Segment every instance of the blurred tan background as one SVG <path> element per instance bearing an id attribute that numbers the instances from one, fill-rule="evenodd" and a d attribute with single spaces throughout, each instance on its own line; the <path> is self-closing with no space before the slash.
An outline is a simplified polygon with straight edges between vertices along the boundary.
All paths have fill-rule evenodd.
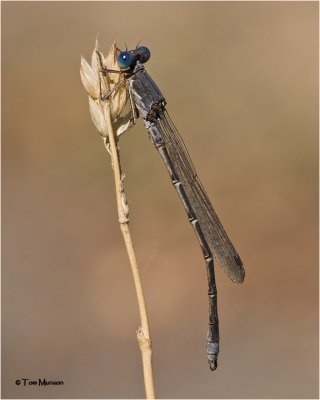
<path id="1" fill-rule="evenodd" d="M 211 374 L 206 361 L 207 295 L 206 271 L 199 246 L 159 156 L 153 147 L 141 122 L 122 139 L 120 145 L 131 218 L 131 227 L 146 296 L 152 334 L 156 393 L 159 398 L 314 398 L 318 396 L 318 165 L 318 4 L 314 2 L 211 3 L 103 2 L 36 2 L 32 3 L 2 3 L 2 379 L 2 398 L 140 398 L 144 396 L 141 362 L 135 332 L 139 324 L 138 310 L 129 264 L 117 221 L 114 186 L 109 157 L 90 119 L 87 98 L 79 77 L 80 53 L 90 60 L 97 32 L 104 53 L 116 37 L 119 47 L 135 47 L 139 39 L 152 50 L 147 68 L 167 98 L 169 111 L 184 138 L 204 186 L 245 264 L 247 275 L 244 285 L 232 284 L 217 265 L 217 274 L 221 343 L 219 369 Z M 64 380 L 64 387 L 24 387 L 15 385 L 16 378 Z"/>

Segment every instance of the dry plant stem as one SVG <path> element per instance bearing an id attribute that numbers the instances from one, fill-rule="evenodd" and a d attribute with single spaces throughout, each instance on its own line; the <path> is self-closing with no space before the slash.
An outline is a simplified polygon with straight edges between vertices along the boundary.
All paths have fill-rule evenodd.
<path id="1" fill-rule="evenodd" d="M 141 326 L 137 332 L 137 336 L 139 345 L 142 355 L 145 389 L 147 399 L 155 399 L 153 380 L 152 367 L 152 350 L 145 301 L 135 254 L 129 228 L 129 221 L 123 206 L 123 190 L 120 161 L 119 160 L 117 146 L 113 129 L 111 116 L 110 107 L 106 107 L 105 110 L 108 132 L 109 132 L 109 142 L 115 181 L 117 203 L 120 226 L 129 258 L 134 280 L 135 287 L 137 296 L 140 316 Z"/>
<path id="2" fill-rule="evenodd" d="M 95 48 L 91 58 L 91 65 L 81 56 L 80 74 L 83 85 L 89 96 L 89 107 L 92 120 L 97 130 L 102 137 L 106 148 L 111 156 L 111 161 L 114 173 L 118 213 L 121 231 L 124 239 L 133 275 L 138 302 L 140 317 L 140 326 L 137 332 L 137 337 L 142 356 L 145 388 L 147 399 L 155 399 L 152 372 L 152 364 L 151 360 L 152 352 L 150 336 L 145 302 L 139 273 L 136 259 L 130 234 L 128 214 L 129 212 L 123 187 L 123 180 L 117 143 L 118 137 L 132 126 L 131 116 L 130 112 L 123 113 L 128 97 L 126 86 L 119 86 L 119 80 L 124 79 L 119 74 L 109 71 L 114 70 L 119 71 L 117 61 L 117 50 L 116 43 L 114 42 L 105 58 L 98 48 L 98 41 L 96 41 Z M 101 95 L 107 93 L 112 95 L 106 97 Z M 110 70 L 106 73 L 103 71 L 106 67 Z"/>

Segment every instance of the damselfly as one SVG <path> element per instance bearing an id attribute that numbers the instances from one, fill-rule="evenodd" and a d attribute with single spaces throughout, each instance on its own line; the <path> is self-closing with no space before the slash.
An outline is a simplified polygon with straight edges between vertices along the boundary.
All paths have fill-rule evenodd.
<path id="1" fill-rule="evenodd" d="M 116 73 L 121 74 L 122 78 L 109 94 L 103 95 L 102 100 L 106 99 L 122 85 L 126 86 L 130 100 L 133 125 L 139 116 L 143 119 L 144 124 L 148 131 L 150 138 L 161 156 L 168 170 L 172 183 L 178 194 L 183 204 L 190 222 L 197 236 L 201 246 L 207 269 L 208 281 L 209 309 L 209 329 L 207 337 L 207 356 L 211 371 L 216 369 L 219 350 L 219 325 L 217 307 L 217 291 L 215 279 L 213 256 L 217 259 L 218 263 L 233 282 L 239 283 L 243 282 L 245 275 L 244 267 L 240 258 L 225 231 L 198 177 L 188 152 L 180 135 L 170 118 L 166 110 L 166 101 L 159 88 L 145 70 L 144 64 L 150 59 L 150 52 L 148 48 L 141 46 L 133 50 L 120 51 L 117 59 L 120 70 L 102 69 L 106 73 Z"/>

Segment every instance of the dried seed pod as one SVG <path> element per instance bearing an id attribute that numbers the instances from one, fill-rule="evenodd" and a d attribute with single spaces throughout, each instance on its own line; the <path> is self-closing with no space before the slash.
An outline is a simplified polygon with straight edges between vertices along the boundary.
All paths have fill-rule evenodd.
<path id="1" fill-rule="evenodd" d="M 108 132 L 104 114 L 101 106 L 89 96 L 89 108 L 92 120 L 95 126 L 98 131 L 102 136 L 106 137 L 108 136 Z"/>
<path id="2" fill-rule="evenodd" d="M 100 134 L 104 137 L 108 138 L 107 124 L 105 118 L 105 108 L 110 106 L 111 117 L 116 134 L 119 136 L 131 127 L 131 111 L 125 113 L 125 107 L 128 102 L 129 95 L 125 83 L 120 83 L 123 79 L 122 74 L 118 73 L 105 72 L 104 69 L 110 69 L 120 71 L 117 62 L 117 47 L 115 41 L 108 52 L 106 57 L 100 52 L 97 39 L 91 58 L 91 65 L 81 56 L 80 74 L 83 85 L 89 96 L 89 108 L 93 123 Z M 114 89 L 110 96 L 103 100 L 104 96 L 111 92 Z"/>
<path id="3" fill-rule="evenodd" d="M 83 85 L 85 89 L 88 93 L 90 97 L 94 99 L 98 99 L 99 97 L 99 76 L 83 57 L 82 55 L 81 58 L 81 63 L 80 74 Z"/>

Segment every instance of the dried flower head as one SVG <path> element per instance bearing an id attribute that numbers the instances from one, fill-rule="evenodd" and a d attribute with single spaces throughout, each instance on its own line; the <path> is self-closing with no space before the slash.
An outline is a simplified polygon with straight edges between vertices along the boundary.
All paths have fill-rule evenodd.
<path id="1" fill-rule="evenodd" d="M 120 81 L 123 79 L 121 74 L 115 73 L 103 72 L 103 68 L 120 71 L 117 62 L 117 47 L 115 41 L 108 52 L 105 58 L 98 48 L 98 42 L 97 39 L 91 59 L 91 65 L 81 56 L 80 74 L 83 85 L 89 96 L 89 107 L 93 123 L 98 131 L 103 137 L 108 138 L 109 133 L 107 127 L 105 114 L 106 108 L 110 108 L 111 116 L 115 133 L 119 136 L 131 127 L 131 110 L 125 112 L 126 106 L 128 102 L 128 92 L 124 82 L 121 85 Z M 113 91 L 107 99 L 103 100 L 104 96 Z"/>

